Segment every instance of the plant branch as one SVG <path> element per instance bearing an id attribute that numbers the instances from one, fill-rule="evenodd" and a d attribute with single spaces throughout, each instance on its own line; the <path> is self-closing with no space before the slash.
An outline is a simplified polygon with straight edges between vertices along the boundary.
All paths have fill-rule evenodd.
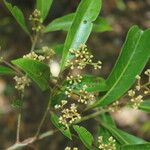
<path id="1" fill-rule="evenodd" d="M 31 52 L 34 51 L 38 38 L 39 37 L 37 33 L 35 35 L 31 40 L 32 41 Z"/>
<path id="2" fill-rule="evenodd" d="M 19 143 L 20 141 L 20 132 L 21 118 L 21 112 L 19 112 L 18 116 L 17 129 L 16 139 L 16 143 Z"/>
<path id="3" fill-rule="evenodd" d="M 17 143 L 6 149 L 9 150 L 17 150 L 17 149 L 25 147 L 39 140 L 41 140 L 47 137 L 52 135 L 59 130 L 51 130 L 49 131 L 48 131 L 40 135 L 39 136 L 38 138 L 34 137 L 27 138 L 27 139 L 19 143 Z"/>
<path id="4" fill-rule="evenodd" d="M 37 139 L 39 135 L 43 124 L 45 120 L 50 109 L 50 104 L 51 100 L 49 100 L 46 110 L 47 111 L 45 111 L 40 123 L 36 133 L 35 136 Z"/>

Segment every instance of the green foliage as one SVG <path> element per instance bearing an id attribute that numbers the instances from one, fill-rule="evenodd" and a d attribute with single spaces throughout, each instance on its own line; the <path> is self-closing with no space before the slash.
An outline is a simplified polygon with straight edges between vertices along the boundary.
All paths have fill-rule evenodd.
<path id="1" fill-rule="evenodd" d="M 73 20 L 73 22 L 68 32 L 66 40 L 64 46 L 63 53 L 61 61 L 61 69 L 64 69 L 65 64 L 68 57 L 68 53 L 70 48 L 77 48 L 81 45 L 79 44 L 84 44 L 87 40 L 92 30 L 93 24 L 92 22 L 95 21 L 100 11 L 101 7 L 101 0 L 97 0 L 93 1 L 89 0 L 85 0 L 81 1 L 77 9 L 76 14 Z"/>
<path id="2" fill-rule="evenodd" d="M 7 67 L 0 65 L 0 75 L 15 75 L 15 72 L 11 69 Z"/>
<path id="3" fill-rule="evenodd" d="M 99 106 L 105 106 L 115 101 L 123 95 L 131 86 L 135 80 L 135 76 L 141 73 L 141 72 L 149 59 L 150 55 L 150 44 L 148 41 L 148 40 L 150 36 L 150 30 L 143 31 L 136 26 L 133 26 L 129 31 L 127 36 L 126 41 L 123 47 L 120 55 L 117 61 L 115 66 L 112 71 L 112 72 L 106 82 L 109 87 L 109 90 L 104 97 L 103 97 L 94 104 L 94 107 Z"/>
<path id="4" fill-rule="evenodd" d="M 94 139 L 92 135 L 88 130 L 87 132 L 87 129 L 81 126 L 74 125 L 73 127 L 74 129 L 77 133 L 79 137 L 85 146 L 90 150 L 92 149 L 92 144 L 94 141 Z"/>
<path id="5" fill-rule="evenodd" d="M 42 20 L 44 21 L 47 16 L 53 1 L 54 0 L 35 0 L 37 1 L 36 6 L 37 9 L 41 12 Z"/>
<path id="6" fill-rule="evenodd" d="M 13 6 L 5 0 L 4 1 L 4 2 L 6 6 L 16 20 L 22 28 L 27 34 L 30 34 L 27 27 L 24 16 L 22 12 L 17 6 Z"/>
<path id="7" fill-rule="evenodd" d="M 59 119 L 57 115 L 52 112 L 51 113 L 50 115 L 52 116 L 50 117 L 51 121 L 55 127 L 59 129 L 64 135 L 70 139 L 72 139 L 71 132 L 70 134 L 70 130 L 71 129 L 67 128 L 59 123 Z"/>
<path id="8" fill-rule="evenodd" d="M 150 100 L 145 100 L 140 104 L 139 109 L 140 109 L 146 112 L 150 113 Z"/>
<path id="9" fill-rule="evenodd" d="M 60 30 L 67 31 L 69 30 L 73 22 L 74 16 L 75 18 L 75 13 L 72 13 L 61 17 L 54 20 L 46 26 L 44 30 L 46 34 L 48 32 L 56 31 Z M 111 25 L 110 25 L 106 19 L 102 17 L 98 17 L 93 23 L 93 27 L 92 31 L 97 32 L 111 31 L 112 29 Z"/>
<path id="10" fill-rule="evenodd" d="M 149 150 L 150 148 L 150 143 L 144 143 L 146 144 L 141 144 L 129 145 L 125 145 L 120 148 L 120 150 Z"/>
<path id="11" fill-rule="evenodd" d="M 44 22 L 50 10 L 53 0 L 36 0 L 36 9 L 30 17 L 32 31 L 30 36 L 32 45 L 31 46 L 31 52 L 25 57 L 10 61 L 12 63 L 1 61 L 7 66 L 0 65 L 0 75 L 8 75 L 15 76 L 16 85 L 15 87 L 19 92 L 19 97 L 11 103 L 13 107 L 19 109 L 18 113 L 22 113 L 23 100 L 20 101 L 24 96 L 25 87 L 28 87 L 30 83 L 29 76 L 44 92 L 46 89 L 50 96 L 47 108 L 40 123 L 35 136 L 21 142 L 19 140 L 11 147 L 22 148 L 34 142 L 58 131 L 71 140 L 73 136 L 80 139 L 87 149 L 92 150 L 96 150 L 100 149 L 99 146 L 113 146 L 117 148 L 117 150 L 146 150 L 150 149 L 150 144 L 144 140 L 119 129 L 117 127 L 110 113 L 111 107 L 115 107 L 115 104 L 119 105 L 118 107 L 130 106 L 126 102 L 122 104 L 113 103 L 121 98 L 131 87 L 138 77 L 137 85 L 140 85 L 140 76 L 137 77 L 142 71 L 150 57 L 150 29 L 144 31 L 136 26 L 131 27 L 126 38 L 126 40 L 121 50 L 121 52 L 109 76 L 106 80 L 99 76 L 89 75 L 86 74 L 81 70 L 88 65 L 92 65 L 94 69 L 101 69 L 101 61 L 96 62 L 92 60 L 93 56 L 88 50 L 85 44 L 90 36 L 91 32 L 101 32 L 113 30 L 112 28 L 105 18 L 98 16 L 101 10 L 102 0 L 81 0 L 77 8 L 76 12 L 55 19 L 44 28 Z M 51 48 L 41 44 L 37 45 L 38 41 L 42 41 L 43 34 L 49 32 L 57 31 L 59 30 L 67 31 L 67 36 L 65 42 L 61 44 L 56 43 L 52 43 L 51 47 L 55 49 L 55 53 Z M 138 108 L 146 112 L 150 113 L 150 100 L 141 101 L 146 98 L 144 96 L 148 93 L 149 95 L 149 82 L 148 80 L 144 93 L 145 95 L 135 95 L 142 92 L 138 90 L 136 85 L 135 88 L 130 94 L 133 99 L 138 100 L 143 103 L 137 104 Z M 21 10 L 17 7 L 12 5 L 4 0 L 6 6 L 22 28 L 27 34 L 30 34 L 26 24 L 24 16 Z M 94 136 L 85 128 L 76 124 L 92 118 L 96 119 L 99 131 L 97 140 L 94 142 Z M 60 63 L 61 70 L 58 76 L 51 76 L 49 64 L 56 58 L 61 58 Z M 56 128 L 54 131 L 41 134 L 40 133 L 46 117 L 50 113 L 50 121 Z M 18 118 L 17 136 L 19 136 L 20 123 Z M 78 136 L 75 136 L 69 129 L 74 129 Z M 148 70 L 144 73 L 150 78 L 150 70 Z M 13 63 L 13 69 L 9 68 Z M 74 51 L 69 51 L 72 47 Z M 94 123 L 92 126 L 96 126 Z M 56 54 L 54 58 L 54 53 Z"/>
<path id="12" fill-rule="evenodd" d="M 49 84 L 50 74 L 50 70 L 48 66 L 43 63 L 40 62 L 35 60 L 23 58 L 19 58 L 21 59 L 13 60 L 12 63 L 20 68 L 32 79 L 33 79 L 33 81 L 37 83 L 37 84 L 42 90 L 46 90 L 49 89 Z"/>
<path id="13" fill-rule="evenodd" d="M 103 92 L 108 90 L 108 88 L 104 79 L 100 77 L 97 77 L 89 75 L 84 75 L 82 79 L 81 85 L 82 84 L 83 85 L 87 85 L 86 91 L 89 92 Z"/>

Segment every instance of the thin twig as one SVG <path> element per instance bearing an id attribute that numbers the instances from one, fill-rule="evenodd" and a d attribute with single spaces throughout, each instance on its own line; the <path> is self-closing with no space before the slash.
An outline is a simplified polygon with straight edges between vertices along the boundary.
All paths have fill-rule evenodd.
<path id="1" fill-rule="evenodd" d="M 39 141 L 37 140 L 41 140 L 45 138 L 50 136 L 59 131 L 58 129 L 54 130 L 51 130 L 46 132 L 42 134 L 37 137 L 34 137 L 36 136 L 27 139 L 22 142 L 18 143 L 15 144 L 8 148 L 7 150 L 16 150 L 16 149 L 25 147 L 33 143 Z M 88 120 L 101 114 L 101 113 L 108 112 L 108 110 L 100 110 L 96 112 L 91 114 L 84 117 L 80 120 L 77 121 L 73 124 L 78 124 L 78 123 Z"/>
<path id="2" fill-rule="evenodd" d="M 59 130 L 51 130 L 49 131 L 48 131 L 40 135 L 39 136 L 38 138 L 34 137 L 27 138 L 27 139 L 19 143 L 17 143 L 6 149 L 9 150 L 17 150 L 17 149 L 25 147 L 39 140 L 41 140 L 47 137 L 52 135 Z"/>
<path id="3" fill-rule="evenodd" d="M 31 39 L 32 43 L 31 50 L 31 52 L 34 51 L 38 38 L 39 37 L 37 33 L 36 33 L 33 39 Z"/>
<path id="4" fill-rule="evenodd" d="M 4 60 L 2 62 L 6 65 L 11 68 L 16 72 L 21 75 L 25 75 L 23 73 L 14 66 L 8 62 Z"/>
<path id="5" fill-rule="evenodd" d="M 21 112 L 19 112 L 18 116 L 17 129 L 16 139 L 16 143 L 19 143 L 20 141 L 20 132 L 21 118 Z"/>
<path id="6" fill-rule="evenodd" d="M 41 130 L 42 126 L 43 125 L 49 111 L 50 107 L 50 100 L 49 100 L 46 111 L 45 111 L 40 123 L 36 133 L 35 136 L 37 139 L 39 135 Z"/>

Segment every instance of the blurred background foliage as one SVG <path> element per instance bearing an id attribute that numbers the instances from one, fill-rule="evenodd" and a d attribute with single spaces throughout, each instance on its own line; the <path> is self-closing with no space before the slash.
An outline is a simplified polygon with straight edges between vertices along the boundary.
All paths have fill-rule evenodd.
<path id="1" fill-rule="evenodd" d="M 112 25 L 113 30 L 108 32 L 98 33 L 92 33 L 88 41 L 88 46 L 91 50 L 96 60 L 100 59 L 103 63 L 103 67 L 101 71 L 96 72 L 92 70 L 88 69 L 87 72 L 94 74 L 99 74 L 104 77 L 107 77 L 111 70 L 120 51 L 122 45 L 125 39 L 126 34 L 130 26 L 136 24 L 144 29 L 150 27 L 150 0 L 103 0 L 103 5 L 102 10 L 100 15 L 107 18 L 108 22 Z M 31 43 L 29 37 L 25 34 L 11 15 L 6 8 L 2 0 L 0 0 L 0 45 L 1 47 L 0 56 L 4 56 L 5 59 L 9 61 L 16 58 L 20 57 L 30 51 Z M 0 76 L 0 150 L 3 150 L 7 147 L 15 142 L 16 126 L 16 119 L 17 121 L 16 111 L 11 105 L 12 101 L 17 98 L 17 94 L 13 86 L 15 82 L 10 77 Z M 40 120 L 47 103 L 46 99 L 47 95 L 46 93 L 41 93 L 37 87 L 33 86 L 26 90 L 26 95 L 24 101 L 24 109 L 21 132 L 22 139 L 33 135 Z M 150 121 L 147 121 L 150 117 L 149 115 L 140 111 L 136 111 L 127 109 L 125 109 L 120 112 L 113 114 L 118 126 L 124 130 L 147 140 L 150 140 Z M 71 142 L 64 138 L 62 134 L 58 133 L 51 137 L 47 138 L 42 141 L 36 143 L 24 149 L 31 150 L 29 149 L 42 150 L 63 150 L 67 144 L 76 145 L 76 141 Z M 45 22 L 47 24 L 55 18 L 60 17 L 76 10 L 76 8 L 80 0 L 54 0 L 51 10 Z M 65 42 L 66 33 L 62 31 L 58 31 L 43 35 L 42 40 L 37 44 L 51 47 L 57 44 Z M 35 0 L 7 0 L 22 9 L 24 13 L 27 20 L 29 16 L 33 11 L 35 2 Z M 48 118 L 44 126 L 43 131 L 53 128 Z M 94 127 L 94 123 L 92 120 L 89 127 L 93 132 L 97 130 Z M 80 145 L 80 149 L 84 150 L 84 148 Z M 147 67 L 150 65 L 148 63 Z"/>

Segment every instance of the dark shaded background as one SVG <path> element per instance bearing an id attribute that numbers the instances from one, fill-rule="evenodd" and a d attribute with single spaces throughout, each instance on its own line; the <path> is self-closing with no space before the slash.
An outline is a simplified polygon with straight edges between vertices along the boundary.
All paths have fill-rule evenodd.
<path id="1" fill-rule="evenodd" d="M 114 31 L 102 33 L 92 33 L 88 41 L 88 45 L 92 51 L 96 59 L 102 60 L 103 64 L 103 69 L 99 72 L 94 72 L 90 71 L 90 73 L 95 74 L 99 74 L 103 76 L 103 77 L 107 77 L 111 70 L 119 53 L 129 27 L 136 24 L 144 29 L 150 27 L 150 0 L 127 0 L 123 1 L 119 0 L 103 0 L 103 4 L 102 11 L 100 15 L 107 18 L 112 25 Z M 24 54 L 29 53 L 31 45 L 29 37 L 27 37 L 3 4 L 2 0 L 0 0 L 0 44 L 1 48 L 0 55 L 5 57 L 8 61 L 12 59 L 20 57 Z M 2 76 L 0 79 L 0 146 L 0 150 L 3 150 L 7 147 L 15 142 L 16 126 L 16 111 L 11 108 L 10 105 L 11 102 L 14 97 L 15 91 L 13 87 L 13 80 L 7 77 Z M 46 93 L 41 93 L 38 88 L 36 88 L 33 86 L 26 91 L 24 112 L 22 122 L 21 134 L 21 138 L 24 139 L 34 134 L 37 126 L 40 120 L 47 103 L 47 97 Z M 133 111 L 131 116 L 129 111 L 123 110 L 127 113 L 121 116 L 117 113 L 113 114 L 117 122 L 118 126 L 127 131 L 133 134 L 143 138 L 150 141 L 150 123 L 145 123 L 150 117 L 146 114 L 141 112 Z M 55 135 L 47 138 L 42 141 L 36 143 L 31 147 L 23 148 L 28 150 L 32 149 L 39 150 L 63 150 L 65 146 L 70 145 L 68 144 L 74 145 L 81 143 L 76 143 L 76 140 L 71 142 L 63 137 L 60 132 Z M 75 11 L 78 4 L 80 0 L 54 0 L 51 10 L 45 24 L 49 23 L 53 19 Z M 43 36 L 43 41 L 39 44 L 51 46 L 57 43 L 63 43 L 65 39 L 66 33 L 61 31 L 47 34 Z M 15 4 L 22 9 L 26 17 L 27 18 L 33 12 L 35 0 L 8 0 L 8 2 Z M 49 118 L 48 117 L 44 125 L 43 132 L 54 127 L 50 123 Z M 93 133 L 95 132 L 94 121 L 89 121 L 90 126 L 89 128 Z M 1 94 L 1 92 L 4 86 L 8 89 L 6 90 L 5 94 Z M 80 149 L 84 150 L 84 147 L 80 146 Z"/>

